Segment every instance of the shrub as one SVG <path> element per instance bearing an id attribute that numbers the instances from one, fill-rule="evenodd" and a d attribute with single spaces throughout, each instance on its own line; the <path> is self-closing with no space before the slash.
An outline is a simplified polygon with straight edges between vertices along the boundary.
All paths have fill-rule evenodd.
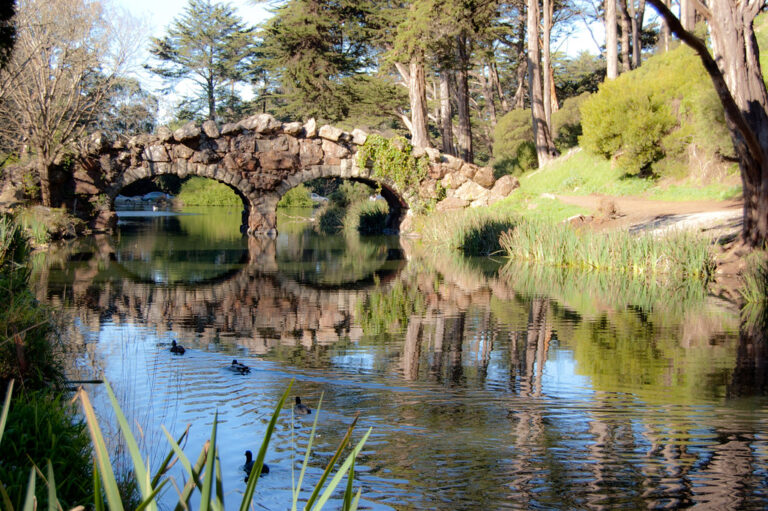
<path id="1" fill-rule="evenodd" d="M 581 108 L 583 134 L 579 141 L 584 148 L 608 158 L 615 158 L 618 165 L 628 173 L 650 171 L 657 175 L 667 175 L 689 166 L 689 148 L 693 146 L 710 155 L 733 155 L 733 149 L 721 106 L 709 78 L 693 51 L 683 45 L 677 49 L 649 59 L 639 68 L 601 85 L 599 92 L 585 100 Z"/>
<path id="2" fill-rule="evenodd" d="M 322 234 L 337 234 L 342 230 L 345 213 L 344 209 L 335 205 L 326 205 L 321 207 L 317 214 L 317 220 L 314 227 L 316 231 Z"/>
<path id="3" fill-rule="evenodd" d="M 530 109 L 524 110 L 512 110 L 500 118 L 494 130 L 493 159 L 494 174 L 498 177 L 507 174 L 519 174 L 537 167 L 538 163 L 535 156 L 535 148 L 533 136 Z"/>
<path id="4" fill-rule="evenodd" d="M 582 133 L 581 117 L 580 106 L 591 96 L 588 92 L 583 94 L 565 99 L 561 107 L 558 111 L 552 113 L 552 124 L 551 128 L 554 142 L 559 152 L 563 152 L 568 149 L 577 146 L 579 142 L 578 140 Z"/>
<path id="5" fill-rule="evenodd" d="M 346 233 L 358 233 L 362 235 L 373 235 L 382 234 L 386 226 L 385 223 L 389 212 L 385 201 L 381 200 L 372 201 L 368 200 L 363 200 L 352 204 L 348 209 L 343 220 L 343 228 Z"/>
<path id="6" fill-rule="evenodd" d="M 222 183 L 209 179 L 197 176 L 193 176 L 182 184 L 177 199 L 187 206 L 242 206 L 242 201 L 238 195 L 228 186 Z"/>
<path id="7" fill-rule="evenodd" d="M 303 183 L 289 190 L 281 198 L 277 206 L 280 208 L 303 207 L 312 207 L 314 204 L 310 196 L 310 192 Z"/>
<path id="8" fill-rule="evenodd" d="M 345 208 L 354 203 L 359 202 L 366 201 L 370 195 L 375 192 L 373 188 L 363 183 L 345 180 L 329 195 L 329 199 L 336 205 L 340 207 Z"/>

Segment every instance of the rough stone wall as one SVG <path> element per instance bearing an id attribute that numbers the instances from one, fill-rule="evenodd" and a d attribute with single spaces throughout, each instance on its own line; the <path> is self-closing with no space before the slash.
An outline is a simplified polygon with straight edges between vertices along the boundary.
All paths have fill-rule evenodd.
<path id="1" fill-rule="evenodd" d="M 380 185 L 392 211 L 396 211 L 395 226 L 402 225 L 411 209 L 417 202 L 438 199 L 438 182 L 446 192 L 446 198 L 436 205 L 441 210 L 488 204 L 505 196 L 516 187 L 515 179 L 506 177 L 496 180 L 490 167 L 479 167 L 431 149 L 414 148 L 415 156 L 429 156 L 429 173 L 416 190 L 399 190 L 394 182 L 371 175 L 371 169 L 358 164 L 356 154 L 368 135 L 358 128 L 349 133 L 329 125 L 318 127 L 314 119 L 302 124 L 297 122 L 283 123 L 268 114 L 261 114 L 221 126 L 209 120 L 199 125 L 190 123 L 175 131 L 163 126 L 153 135 L 144 134 L 130 138 L 109 136 L 103 133 L 91 134 L 73 171 L 75 196 L 106 196 L 94 214 L 93 227 L 106 229 L 114 220 L 113 201 L 123 188 L 136 181 L 164 174 L 173 174 L 183 178 L 192 175 L 214 179 L 232 187 L 243 200 L 247 233 L 255 235 L 276 235 L 276 204 L 285 192 L 303 182 L 320 177 L 337 177 L 353 179 Z"/>

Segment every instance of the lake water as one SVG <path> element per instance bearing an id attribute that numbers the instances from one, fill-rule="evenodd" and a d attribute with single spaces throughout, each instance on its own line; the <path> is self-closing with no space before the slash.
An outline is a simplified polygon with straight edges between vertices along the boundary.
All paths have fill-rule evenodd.
<path id="1" fill-rule="evenodd" d="M 620 509 L 698 507 L 705 509 L 765 509 L 768 505 L 768 414 L 765 327 L 741 321 L 738 310 L 703 293 L 695 283 L 671 286 L 635 282 L 611 275 L 575 274 L 436 253 L 395 237 L 349 239 L 315 235 L 296 211 L 281 216 L 277 240 L 242 239 L 239 210 L 209 209 L 178 214 L 134 212 L 120 216 L 119 235 L 76 241 L 36 258 L 32 284 L 39 299 L 62 311 L 68 372 L 72 379 L 104 378 L 111 382 L 130 421 L 141 426 L 143 446 L 155 467 L 168 451 L 161 424 L 175 437 L 191 424 L 185 451 L 194 462 L 210 433 L 215 411 L 219 411 L 218 444 L 227 509 L 237 509 L 244 488 L 244 450 L 257 451 L 276 403 L 292 380 L 291 402 L 296 395 L 313 408 L 322 403 L 305 489 L 316 482 L 356 414 L 360 415 L 352 441 L 373 430 L 356 467 L 355 488 L 362 486 L 364 509 Z M 284 407 L 266 456 L 271 472 L 259 481 L 254 501 L 256 509 L 290 509 L 292 472 L 298 473 L 315 413 L 297 419 Z M 108 434 L 116 429 L 100 386 L 88 386 Z M 226 370 L 233 358 L 251 367 L 250 375 Z M 173 487 L 160 498 L 167 510 L 177 501 Z M 177 465 L 170 473 L 179 488 L 185 483 L 184 471 Z M 187 348 L 183 357 L 168 352 L 173 340 Z M 115 458 L 127 467 L 128 457 L 113 444 Z"/>

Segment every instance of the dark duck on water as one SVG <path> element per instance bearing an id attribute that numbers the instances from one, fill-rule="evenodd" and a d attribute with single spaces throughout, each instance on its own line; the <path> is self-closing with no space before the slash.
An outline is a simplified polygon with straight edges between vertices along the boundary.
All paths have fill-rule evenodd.
<path id="1" fill-rule="evenodd" d="M 254 465 L 254 461 L 252 457 L 252 453 L 250 450 L 246 450 L 245 453 L 246 461 L 243 467 L 243 469 L 246 473 L 245 481 L 247 482 Z M 264 477 L 263 476 L 269 473 L 269 466 L 264 462 L 261 469 L 260 476 Z"/>
<path id="2" fill-rule="evenodd" d="M 175 340 L 172 340 L 172 345 L 170 349 L 170 352 L 175 354 L 182 355 L 184 354 L 186 350 L 183 346 L 177 344 Z"/>
<path id="3" fill-rule="evenodd" d="M 311 409 L 307 406 L 301 403 L 301 400 L 299 396 L 296 396 L 295 399 L 294 413 L 298 415 L 307 415 L 311 414 Z"/>

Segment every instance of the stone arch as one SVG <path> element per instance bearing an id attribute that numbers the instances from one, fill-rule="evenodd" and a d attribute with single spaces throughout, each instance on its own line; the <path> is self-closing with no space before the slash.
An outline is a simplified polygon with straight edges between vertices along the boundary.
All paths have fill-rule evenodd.
<path id="1" fill-rule="evenodd" d="M 307 167 L 289 176 L 278 184 L 272 193 L 266 195 L 262 207 L 261 215 L 276 215 L 277 204 L 282 196 L 289 190 L 301 184 L 314 179 L 323 178 L 340 178 L 363 183 L 375 188 L 381 188 L 381 194 L 387 203 L 389 210 L 389 214 L 386 220 L 386 228 L 393 232 L 398 232 L 400 225 L 407 215 L 411 208 L 409 202 L 400 194 L 396 190 L 395 185 L 387 180 L 371 176 L 370 169 L 358 167 L 356 160 L 352 159 L 343 160 L 340 165 L 319 165 Z"/>
<path id="2" fill-rule="evenodd" d="M 131 167 L 121 174 L 106 191 L 110 204 L 110 208 L 114 210 L 114 201 L 120 191 L 132 184 L 142 180 L 162 175 L 173 175 L 183 179 L 187 177 L 196 176 L 214 180 L 228 186 L 241 200 L 243 207 L 241 229 L 243 233 L 247 232 L 251 219 L 251 215 L 255 210 L 253 202 L 253 189 L 241 188 L 238 183 L 234 182 L 233 173 L 220 169 L 218 165 L 194 166 L 182 170 L 177 162 L 173 164 L 161 166 L 155 165 L 136 167 Z"/>

